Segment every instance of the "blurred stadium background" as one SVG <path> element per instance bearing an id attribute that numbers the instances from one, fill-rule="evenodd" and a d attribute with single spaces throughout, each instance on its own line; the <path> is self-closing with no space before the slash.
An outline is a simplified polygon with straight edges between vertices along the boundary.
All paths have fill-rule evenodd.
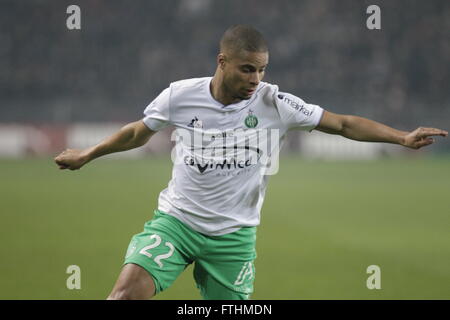
<path id="1" fill-rule="evenodd" d="M 0 0 L 0 214 L 2 225 L 0 236 L 0 299 L 104 299 L 116 280 L 130 237 L 141 230 L 156 206 L 158 193 L 166 186 L 171 174 L 170 149 L 170 129 L 158 133 L 149 144 L 137 150 L 96 160 L 78 172 L 60 172 L 52 162 L 53 157 L 66 147 L 81 148 L 98 142 L 128 122 L 140 119 L 145 106 L 173 80 L 213 75 L 220 36 L 233 23 L 253 24 L 266 36 L 270 47 L 270 63 L 265 80 L 279 85 L 281 89 L 334 112 L 353 114 L 373 119 L 403 130 L 413 130 L 419 125 L 450 129 L 450 2 L 409 0 L 385 1 L 330 0 L 280 1 L 261 0 L 221 1 L 204 0 L 126 1 L 105 0 L 75 1 L 24 1 Z M 393 145 L 361 143 L 319 133 L 291 132 L 282 152 L 280 173 L 271 178 L 259 228 L 254 299 L 450 299 L 450 142 L 442 138 L 426 149 L 413 151 Z M 189 268 L 174 285 L 156 299 L 199 299 Z M 71 264 L 80 265 L 82 273 L 82 290 L 67 290 L 65 269 Z M 382 290 L 367 290 L 366 267 L 379 264 L 382 272 Z M 366 8 L 373 3 L 381 7 L 381 30 L 368 30 Z M 81 30 L 68 30 L 66 9 L 71 3 L 81 7 Z"/>

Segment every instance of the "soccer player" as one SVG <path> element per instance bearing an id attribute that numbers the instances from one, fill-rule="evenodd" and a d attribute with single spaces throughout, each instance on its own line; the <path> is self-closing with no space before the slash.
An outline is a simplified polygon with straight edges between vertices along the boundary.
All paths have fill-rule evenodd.
<path id="1" fill-rule="evenodd" d="M 279 91 L 277 86 L 262 81 L 269 59 L 268 48 L 262 34 L 250 26 L 236 25 L 229 28 L 222 37 L 214 76 L 177 81 L 161 92 L 145 109 L 143 119 L 127 124 L 116 133 L 98 144 L 84 150 L 66 149 L 54 159 L 60 169 L 76 170 L 98 157 L 143 146 L 158 131 L 170 125 L 190 134 L 205 132 L 209 144 L 199 146 L 187 136 L 181 143 L 173 169 L 172 178 L 167 188 L 160 193 L 157 209 L 152 219 L 146 223 L 142 232 L 132 237 L 120 275 L 108 299 L 147 299 L 168 288 L 189 264 L 194 263 L 194 277 L 203 299 L 248 299 L 253 292 L 256 231 L 259 222 L 268 176 L 261 171 L 263 164 L 257 161 L 264 152 L 271 155 L 273 148 L 268 151 L 256 146 L 246 144 L 244 148 L 239 148 L 240 143 L 259 130 L 277 130 L 280 144 L 289 129 L 316 130 L 331 134 L 338 134 L 353 140 L 392 143 L 415 149 L 432 144 L 435 136 L 448 136 L 446 131 L 434 128 L 419 128 L 411 132 L 400 131 L 374 121 L 356 116 L 331 113 L 316 105 L 307 103 L 294 95 Z M 245 152 L 246 158 L 238 157 Z"/>

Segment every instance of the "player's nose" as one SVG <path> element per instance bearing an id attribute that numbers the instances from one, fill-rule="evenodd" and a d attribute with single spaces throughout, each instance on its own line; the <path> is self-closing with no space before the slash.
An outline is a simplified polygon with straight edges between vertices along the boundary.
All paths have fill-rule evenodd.
<path id="1" fill-rule="evenodd" d="M 260 82 L 261 81 L 260 74 L 258 72 L 254 72 L 251 74 L 250 83 L 253 85 L 257 86 Z"/>

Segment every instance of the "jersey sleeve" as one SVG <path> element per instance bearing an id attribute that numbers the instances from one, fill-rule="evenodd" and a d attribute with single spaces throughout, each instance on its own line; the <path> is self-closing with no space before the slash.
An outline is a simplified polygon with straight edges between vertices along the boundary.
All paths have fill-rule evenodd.
<path id="1" fill-rule="evenodd" d="M 281 92 L 277 91 L 275 94 L 275 103 L 278 109 L 283 123 L 286 125 L 287 129 L 299 129 L 307 131 L 311 131 L 320 123 L 324 110 L 320 106 L 307 103 L 300 98 L 289 93 Z"/>
<path id="2" fill-rule="evenodd" d="M 170 87 L 164 90 L 145 108 L 143 121 L 147 126 L 150 129 L 154 131 L 158 131 L 170 125 L 169 111 L 170 103 Z"/>

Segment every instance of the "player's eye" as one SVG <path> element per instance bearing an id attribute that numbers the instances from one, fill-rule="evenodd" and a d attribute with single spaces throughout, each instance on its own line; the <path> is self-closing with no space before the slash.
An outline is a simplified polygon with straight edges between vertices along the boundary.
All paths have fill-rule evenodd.
<path id="1" fill-rule="evenodd" d="M 242 68 L 241 66 L 241 71 L 245 73 L 251 73 L 256 71 L 256 69 L 249 66 L 243 66 Z"/>

